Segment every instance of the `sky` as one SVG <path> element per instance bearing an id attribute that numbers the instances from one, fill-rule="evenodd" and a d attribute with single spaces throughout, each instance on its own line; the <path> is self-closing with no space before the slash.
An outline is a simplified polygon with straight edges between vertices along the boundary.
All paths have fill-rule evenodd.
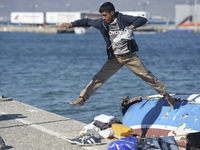
<path id="1" fill-rule="evenodd" d="M 99 7 L 102 3 L 107 2 L 104 0 L 0 0 L 0 16 L 10 16 L 11 11 L 12 12 L 37 12 L 58 11 L 80 11 L 84 10 L 93 11 L 98 11 Z M 192 3 L 195 0 L 110 0 L 115 6 L 116 10 L 119 11 L 144 11 L 144 10 L 151 13 L 152 15 L 161 16 L 169 18 L 174 18 L 175 16 L 175 5 L 180 4 Z"/>

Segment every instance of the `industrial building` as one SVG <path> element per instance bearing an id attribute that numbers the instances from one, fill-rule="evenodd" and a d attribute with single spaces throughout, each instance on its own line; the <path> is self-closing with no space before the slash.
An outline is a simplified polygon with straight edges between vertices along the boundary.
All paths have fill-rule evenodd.
<path id="1" fill-rule="evenodd" d="M 40 25 L 44 23 L 47 24 L 54 24 L 59 25 L 59 24 L 67 22 L 68 23 L 78 19 L 85 18 L 87 17 L 95 19 L 95 18 L 99 18 L 101 17 L 100 14 L 89 12 L 48 12 L 44 13 L 40 12 L 12 12 L 11 15 L 11 23 L 14 24 L 35 24 Z"/>
<path id="2" fill-rule="evenodd" d="M 54 24 L 58 25 L 62 23 L 69 23 L 82 18 L 87 18 L 96 19 L 101 17 L 101 14 L 98 12 L 87 12 L 83 11 L 85 12 L 44 12 L 46 13 L 38 12 L 12 12 L 11 15 L 11 23 L 14 24 L 37 24 L 39 25 L 44 23 L 49 24 Z M 123 11 L 122 13 L 135 16 L 139 16 L 146 17 L 148 20 L 150 17 L 149 13 L 142 11 L 133 12 L 129 11 Z"/>
<path id="3" fill-rule="evenodd" d="M 200 4 L 194 3 L 186 4 L 179 4 L 175 6 L 175 15 L 174 19 L 171 20 L 168 18 L 160 16 L 155 16 L 145 11 L 120 11 L 124 14 L 136 16 L 140 16 L 144 17 L 148 19 L 148 24 L 141 29 L 144 31 L 149 31 L 166 32 L 167 30 L 180 29 L 191 30 L 191 32 L 199 32 L 200 30 Z M 96 19 L 101 17 L 101 13 L 97 12 L 79 11 L 81 12 L 13 12 L 11 13 L 10 22 L 12 24 L 17 24 L 20 26 L 24 25 L 28 26 L 33 25 L 33 26 L 40 25 L 51 27 L 59 26 L 62 23 L 69 23 L 82 18 L 87 18 Z M 80 33 L 84 33 L 85 29 L 84 28 L 80 28 Z M 73 30 L 77 30 L 79 29 L 75 29 Z"/>
<path id="4" fill-rule="evenodd" d="M 188 4 L 176 5 L 175 8 L 175 25 L 178 26 L 193 26 L 197 25 L 200 26 L 200 4 L 197 4 L 195 5 L 191 3 L 192 4 Z"/>

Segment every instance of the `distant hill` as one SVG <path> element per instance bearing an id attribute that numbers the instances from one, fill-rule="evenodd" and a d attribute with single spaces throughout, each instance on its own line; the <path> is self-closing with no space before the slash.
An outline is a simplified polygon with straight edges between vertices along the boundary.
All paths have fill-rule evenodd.
<path id="1" fill-rule="evenodd" d="M 0 16 L 10 16 L 10 12 L 29 12 L 38 11 L 42 12 L 51 11 L 79 11 L 83 10 L 94 11 L 98 11 L 100 5 L 106 1 L 100 0 L 72 0 L 74 1 L 66 0 L 4 0 L 0 0 Z M 123 11 L 141 11 L 145 9 L 147 11 L 154 15 L 162 16 L 170 18 L 174 18 L 175 14 L 175 7 L 176 3 L 186 2 L 182 0 L 110 0 L 115 6 L 116 10 Z M 148 4 L 144 4 L 148 1 Z"/>

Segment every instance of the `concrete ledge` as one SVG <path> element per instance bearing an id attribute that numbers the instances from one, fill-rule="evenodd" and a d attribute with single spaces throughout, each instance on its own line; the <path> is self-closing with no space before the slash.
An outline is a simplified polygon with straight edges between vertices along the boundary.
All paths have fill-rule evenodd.
<path id="1" fill-rule="evenodd" d="M 32 150 L 36 149 L 47 150 L 54 149 L 58 150 L 62 149 L 64 150 L 68 149 L 73 150 L 79 150 L 83 149 L 90 150 L 103 150 L 108 148 L 108 144 L 112 141 L 108 140 L 102 140 L 103 145 L 83 147 L 71 144 L 66 141 L 67 138 L 73 138 L 79 135 L 79 133 L 86 124 L 75 120 L 54 114 L 23 103 L 16 101 L 2 101 L 0 104 L 0 135 L 6 143 L 6 149 L 15 149 L 26 150 L 30 149 Z"/>
<path id="2" fill-rule="evenodd" d="M 50 34 L 65 33 L 74 33 L 74 29 L 73 28 L 67 29 L 62 29 L 48 28 L 39 28 L 35 30 L 35 33 L 43 33 Z"/>

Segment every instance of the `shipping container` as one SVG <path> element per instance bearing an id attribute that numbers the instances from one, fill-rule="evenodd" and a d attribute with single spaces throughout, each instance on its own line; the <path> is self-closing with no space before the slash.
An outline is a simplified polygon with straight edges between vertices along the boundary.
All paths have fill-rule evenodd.
<path id="1" fill-rule="evenodd" d="M 20 24 L 18 23 L 25 24 L 43 24 L 44 22 L 44 13 L 40 12 L 12 12 L 11 15 L 11 23 L 15 23 Z"/>
<path id="2" fill-rule="evenodd" d="M 81 13 L 79 12 L 46 12 L 46 23 L 49 24 L 55 24 L 68 23 L 72 22 L 76 20 L 81 19 Z"/>

